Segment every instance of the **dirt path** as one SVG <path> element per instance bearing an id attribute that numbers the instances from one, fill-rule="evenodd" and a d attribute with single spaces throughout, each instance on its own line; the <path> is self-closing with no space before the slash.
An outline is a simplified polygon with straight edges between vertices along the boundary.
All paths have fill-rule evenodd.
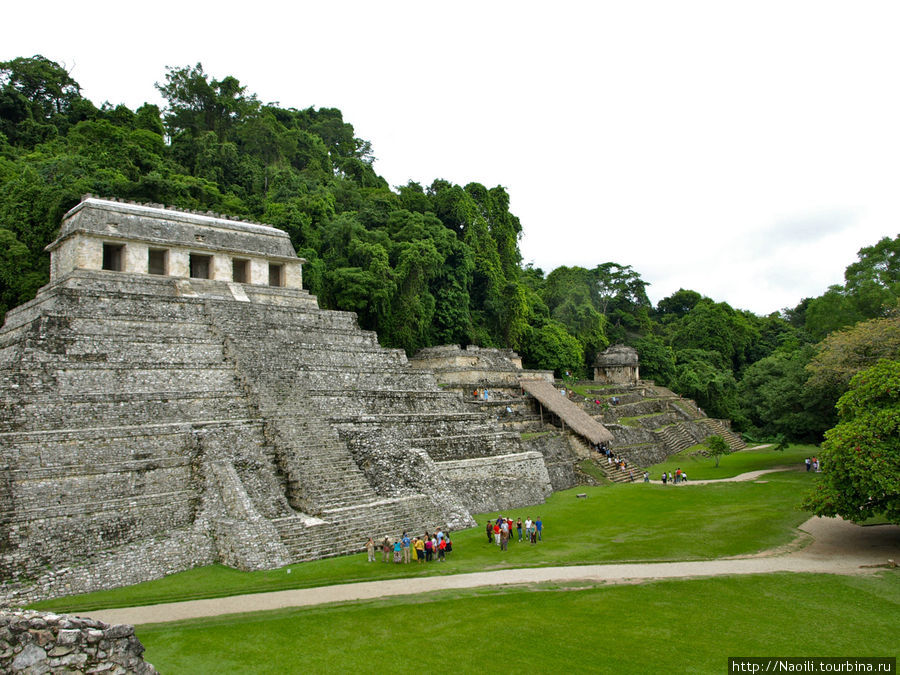
<path id="1" fill-rule="evenodd" d="M 423 593 L 442 590 L 549 582 L 584 581 L 614 583 L 632 583 L 646 580 L 782 572 L 857 574 L 874 571 L 891 559 L 900 561 L 900 526 L 886 525 L 862 527 L 843 520 L 814 517 L 800 526 L 802 540 L 814 540 L 803 549 L 785 554 L 780 550 L 751 556 L 703 561 L 681 562 L 612 564 L 516 569 L 410 579 L 385 580 L 263 593 L 141 607 L 105 610 L 90 613 L 91 617 L 111 623 L 148 624 L 237 613 Z"/>
<path id="2" fill-rule="evenodd" d="M 795 465 L 787 465 L 761 470 L 747 472 L 731 477 L 714 479 L 690 480 L 676 484 L 670 481 L 668 485 L 686 486 L 693 485 L 702 485 L 714 483 L 729 482 L 742 482 L 754 480 L 765 474 L 795 470 L 801 470 Z M 662 480 L 650 480 L 649 483 L 662 485 Z M 635 482 L 641 482 L 642 479 L 636 478 Z"/>

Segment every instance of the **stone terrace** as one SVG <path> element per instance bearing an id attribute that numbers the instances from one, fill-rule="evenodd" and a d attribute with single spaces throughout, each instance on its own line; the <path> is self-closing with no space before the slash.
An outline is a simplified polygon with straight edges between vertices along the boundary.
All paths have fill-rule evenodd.
<path id="1" fill-rule="evenodd" d="M 268 568 L 302 560 L 360 550 L 367 536 L 383 537 L 440 526 L 456 528 L 472 524 L 472 511 L 539 503 L 551 492 L 550 481 L 541 455 L 523 449 L 517 434 L 503 430 L 491 417 L 436 386 L 433 373 L 410 367 L 403 352 L 380 348 L 374 333 L 359 330 L 353 314 L 319 309 L 314 298 L 300 288 L 75 267 L 63 270 L 32 302 L 9 312 L 0 336 L 0 571 L 8 596 L 29 599 L 134 582 L 217 560 L 242 569 Z M 121 230 L 125 258 L 136 264 Z M 279 249 L 279 265 L 291 262 Z"/>

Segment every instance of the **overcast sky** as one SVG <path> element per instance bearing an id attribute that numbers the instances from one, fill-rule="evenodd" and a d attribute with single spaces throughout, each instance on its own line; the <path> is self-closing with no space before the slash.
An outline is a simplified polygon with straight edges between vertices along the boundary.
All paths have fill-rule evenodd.
<path id="1" fill-rule="evenodd" d="M 201 64 L 212 77 L 235 76 L 264 102 L 276 101 L 285 107 L 338 107 L 359 136 L 373 143 L 377 171 L 395 186 L 413 179 L 427 186 L 434 178 L 505 186 L 525 232 L 520 244 L 524 259 L 547 272 L 561 265 L 630 264 L 650 285 L 648 292 L 654 303 L 683 286 L 763 315 L 793 305 L 841 280 L 859 248 L 900 232 L 900 2 L 689 2 L 420 2 L 239 2 L 198 3 L 157 0 L 147 3 L 97 2 L 18 2 L 4 6 L 0 60 L 39 53 L 66 66 L 89 100 L 137 107 L 146 101 L 162 104 L 153 84 L 164 81 L 165 67 Z"/>

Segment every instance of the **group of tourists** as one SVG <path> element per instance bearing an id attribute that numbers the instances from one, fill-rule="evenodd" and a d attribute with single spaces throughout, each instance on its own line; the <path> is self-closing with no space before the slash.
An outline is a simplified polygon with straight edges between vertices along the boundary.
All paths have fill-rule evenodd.
<path id="1" fill-rule="evenodd" d="M 661 478 L 662 482 L 664 485 L 668 483 L 677 484 L 687 482 L 687 474 L 678 467 L 674 473 L 670 472 L 663 472 Z M 649 475 L 645 473 L 645 482 L 649 482 Z"/>
<path id="2" fill-rule="evenodd" d="M 368 557 L 368 562 L 376 562 L 376 547 L 382 551 L 382 562 L 409 563 L 414 555 L 418 563 L 429 562 L 435 560 L 443 562 L 452 550 L 452 543 L 449 532 L 445 533 L 440 528 L 434 533 L 425 532 L 423 538 L 415 537 L 411 539 L 406 531 L 400 538 L 392 541 L 389 537 L 385 537 L 379 546 L 370 536 L 365 545 Z"/>
<path id="3" fill-rule="evenodd" d="M 613 465 L 622 470 L 626 470 L 629 468 L 627 459 L 619 456 L 612 452 L 605 442 L 602 442 L 598 444 L 592 444 L 592 449 L 601 455 L 607 457 L 608 464 Z"/>
<path id="4" fill-rule="evenodd" d="M 493 543 L 499 546 L 502 551 L 508 550 L 508 543 L 514 536 L 514 528 L 518 542 L 527 541 L 534 545 L 542 540 L 543 521 L 539 515 L 533 522 L 530 517 L 524 521 L 519 517 L 514 524 L 511 518 L 506 518 L 501 515 L 494 521 L 490 520 L 486 521 L 485 531 L 488 543 Z"/>
<path id="5" fill-rule="evenodd" d="M 805 461 L 806 471 L 809 472 L 809 471 L 820 472 L 820 465 L 816 456 L 811 458 L 807 457 L 804 461 Z"/>
<path id="6" fill-rule="evenodd" d="M 591 443 L 591 448 L 598 453 L 605 456 L 610 456 L 610 450 L 608 446 L 605 442 L 598 443 Z"/>

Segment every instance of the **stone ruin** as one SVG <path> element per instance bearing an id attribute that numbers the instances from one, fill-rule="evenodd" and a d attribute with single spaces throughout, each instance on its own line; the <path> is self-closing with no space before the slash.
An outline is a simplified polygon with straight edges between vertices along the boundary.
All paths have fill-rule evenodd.
<path id="1" fill-rule="evenodd" d="M 594 381 L 607 384 L 634 385 L 640 381 L 639 371 L 639 359 L 637 351 L 633 348 L 620 344 L 616 344 L 597 354 L 594 369 Z"/>
<path id="2" fill-rule="evenodd" d="M 410 367 L 404 352 L 380 347 L 374 333 L 360 330 L 352 313 L 323 310 L 302 286 L 302 263 L 281 230 L 218 216 L 87 197 L 64 216 L 59 237 L 51 244 L 51 280 L 30 302 L 7 313 L 0 341 L 0 601 L 19 602 L 134 583 L 215 561 L 248 571 L 361 550 L 366 537 L 473 525 L 472 513 L 543 502 L 552 489 L 542 454 L 523 447 L 518 433 L 498 426 L 494 418 L 437 386 L 433 372 Z"/>
<path id="3" fill-rule="evenodd" d="M 0 672 L 29 674 L 46 673 L 75 673 L 113 675 L 156 675 L 158 671 L 143 659 L 144 647 L 134 633 L 134 628 L 126 624 L 112 625 L 86 618 L 29 611 L 0 612 Z"/>
<path id="4" fill-rule="evenodd" d="M 488 402 L 514 398 L 521 393 L 520 380 L 525 377 L 555 382 L 552 370 L 524 370 L 520 356 L 514 350 L 481 347 L 469 344 L 463 349 L 457 345 L 443 345 L 422 349 L 410 358 L 410 366 L 434 372 L 438 382 L 444 390 L 457 392 L 466 400 L 475 398 L 473 391 L 483 392 L 486 388 L 490 394 Z"/>

